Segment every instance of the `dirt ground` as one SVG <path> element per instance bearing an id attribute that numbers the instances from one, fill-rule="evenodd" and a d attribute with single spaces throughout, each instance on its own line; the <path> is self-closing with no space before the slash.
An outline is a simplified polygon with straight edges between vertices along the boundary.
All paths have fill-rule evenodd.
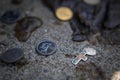
<path id="1" fill-rule="evenodd" d="M 10 48 L 18 47 L 23 49 L 25 54 L 24 58 L 22 59 L 20 63 L 10 64 L 3 63 L 1 60 L 0 65 L 0 80 L 111 80 L 113 73 L 120 70 L 120 45 L 110 45 L 103 43 L 99 41 L 94 44 L 91 44 L 93 43 L 89 41 L 79 42 L 74 42 L 71 40 L 72 36 L 72 31 L 68 22 L 62 22 L 57 20 L 51 11 L 42 4 L 40 0 L 24 0 L 22 4 L 18 5 L 15 5 L 11 4 L 10 0 L 1 0 L 0 3 L 0 15 L 2 15 L 5 11 L 13 9 L 17 9 L 22 11 L 23 12 L 22 17 L 26 16 L 24 15 L 26 14 L 31 16 L 35 16 L 39 18 L 43 21 L 43 25 L 35 31 L 34 31 L 29 39 L 25 42 L 19 42 L 14 35 L 14 30 L 15 24 L 9 25 L 3 24 L 5 23 L 0 22 L 0 28 L 3 28 L 7 33 L 7 38 L 3 41 L 1 42 L 5 44 L 5 45 L 0 44 L 0 54 L 1 54 L 5 51 Z M 56 43 L 58 48 L 56 53 L 53 55 L 46 57 L 37 54 L 35 50 L 36 45 L 41 41 L 46 40 L 44 39 L 50 40 Z M 77 49 L 78 50 L 85 47 L 86 46 L 91 47 L 96 49 L 97 51 L 97 55 L 93 56 L 88 56 L 87 55 L 88 59 L 86 62 L 82 61 L 77 65 L 76 66 L 71 63 L 71 62 L 75 57 Z"/>

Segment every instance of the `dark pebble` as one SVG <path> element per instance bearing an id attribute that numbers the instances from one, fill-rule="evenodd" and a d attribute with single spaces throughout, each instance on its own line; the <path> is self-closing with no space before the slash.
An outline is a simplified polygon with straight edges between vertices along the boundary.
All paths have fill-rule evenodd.
<path id="1" fill-rule="evenodd" d="M 16 10 L 8 10 L 10 11 L 6 11 L 0 18 L 1 21 L 7 24 L 11 24 L 16 23 L 19 19 L 21 15 L 20 11 Z"/>
<path id="2" fill-rule="evenodd" d="M 56 44 L 54 42 L 48 41 L 44 41 L 39 44 L 38 45 L 36 48 L 37 53 L 44 56 L 48 56 L 54 54 L 56 52 L 57 48 Z"/>
<path id="3" fill-rule="evenodd" d="M 21 59 L 24 55 L 24 53 L 21 49 L 17 48 L 12 48 L 14 49 L 9 49 L 5 52 L 2 54 L 1 54 L 0 58 L 3 62 L 8 63 L 13 63 Z"/>

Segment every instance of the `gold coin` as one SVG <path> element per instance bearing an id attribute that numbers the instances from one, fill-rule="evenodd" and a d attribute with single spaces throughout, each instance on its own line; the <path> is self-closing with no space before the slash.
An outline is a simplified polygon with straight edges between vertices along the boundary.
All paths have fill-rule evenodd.
<path id="1" fill-rule="evenodd" d="M 114 73 L 111 80 L 120 80 L 120 71 L 118 71 Z"/>
<path id="2" fill-rule="evenodd" d="M 56 17 L 61 20 L 64 21 L 70 20 L 73 16 L 73 13 L 71 9 L 67 7 L 61 7 L 57 9 L 55 13 Z"/>
<path id="3" fill-rule="evenodd" d="M 85 3 L 92 5 L 96 5 L 100 3 L 102 1 L 100 0 L 84 0 Z"/>

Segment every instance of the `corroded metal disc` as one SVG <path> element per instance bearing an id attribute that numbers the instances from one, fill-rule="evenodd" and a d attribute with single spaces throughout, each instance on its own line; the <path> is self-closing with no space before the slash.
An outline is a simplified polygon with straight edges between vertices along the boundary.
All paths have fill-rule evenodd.
<path id="1" fill-rule="evenodd" d="M 10 11 L 6 11 L 0 18 L 1 21 L 7 24 L 11 24 L 16 23 L 19 19 L 21 15 L 20 11 L 16 10 L 8 10 Z"/>
<path id="2" fill-rule="evenodd" d="M 13 63 L 21 59 L 24 55 L 24 53 L 21 49 L 17 48 L 12 48 L 14 49 L 9 49 L 0 56 L 1 60 L 7 63 Z"/>
<path id="3" fill-rule="evenodd" d="M 37 45 L 36 49 L 37 53 L 44 56 L 47 56 L 51 55 L 56 52 L 57 48 L 57 47 L 55 43 L 51 41 L 46 40 L 41 42 Z"/>
<path id="4" fill-rule="evenodd" d="M 61 7 L 57 9 L 55 13 L 56 17 L 61 20 L 64 21 L 70 20 L 73 16 L 73 13 L 71 9 L 67 7 Z"/>

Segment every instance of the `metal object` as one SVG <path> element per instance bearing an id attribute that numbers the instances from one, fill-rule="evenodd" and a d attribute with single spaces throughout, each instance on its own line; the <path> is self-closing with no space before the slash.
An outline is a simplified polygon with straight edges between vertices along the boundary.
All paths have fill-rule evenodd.
<path id="1" fill-rule="evenodd" d="M 19 18 L 21 14 L 20 11 L 16 10 L 8 10 L 10 11 L 6 11 L 0 18 L 1 21 L 7 24 L 12 24 L 18 21 Z"/>
<path id="2" fill-rule="evenodd" d="M 82 49 L 81 51 L 76 58 L 72 60 L 72 63 L 75 65 L 77 65 L 81 60 L 86 61 L 87 61 L 88 57 L 87 59 L 86 55 L 96 55 L 96 50 L 92 48 L 87 47 L 87 48 Z"/>
<path id="3" fill-rule="evenodd" d="M 20 48 L 11 48 L 13 49 L 9 49 L 0 56 L 0 59 L 5 62 L 8 63 L 13 63 L 21 59 L 24 55 L 23 49 L 22 51 Z"/>
<path id="4" fill-rule="evenodd" d="M 61 7 L 57 9 L 55 13 L 57 18 L 63 21 L 65 21 L 69 20 L 73 17 L 73 13 L 71 9 L 67 7 Z"/>
<path id="5" fill-rule="evenodd" d="M 40 42 L 36 48 L 37 53 L 44 56 L 48 56 L 54 54 L 56 52 L 57 48 L 56 44 L 55 43 L 51 41 L 46 40 L 41 42 Z"/>
<path id="6" fill-rule="evenodd" d="M 87 59 L 87 57 L 85 55 L 81 54 L 80 54 L 71 62 L 75 65 L 77 65 L 81 60 L 86 61 Z"/>

